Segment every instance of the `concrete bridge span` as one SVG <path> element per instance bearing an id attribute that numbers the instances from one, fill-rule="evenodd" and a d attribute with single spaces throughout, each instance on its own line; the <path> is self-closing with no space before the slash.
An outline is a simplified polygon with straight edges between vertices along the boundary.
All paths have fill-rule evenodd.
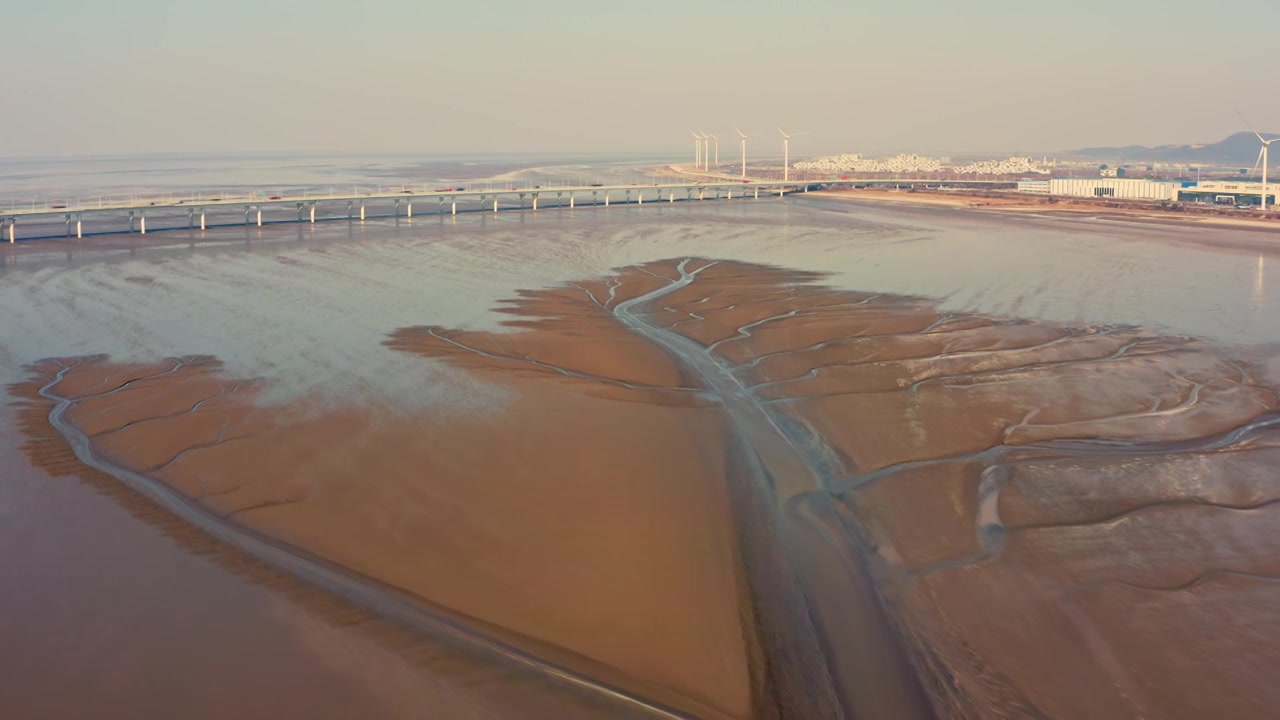
<path id="1" fill-rule="evenodd" d="M 920 184 L 924 180 L 898 179 L 785 182 L 774 180 L 675 181 L 646 184 L 607 185 L 598 183 L 552 187 L 539 186 L 510 188 L 417 190 L 411 189 L 362 191 L 357 188 L 349 193 L 317 193 L 279 194 L 222 192 L 148 197 L 96 198 L 14 204 L 0 211 L 0 242 L 14 243 L 32 240 L 117 234 L 287 223 L 308 223 L 452 215 L 468 213 L 647 204 L 779 197 L 820 188 L 872 184 Z M 992 181 L 947 181 L 947 186 L 993 186 Z"/>

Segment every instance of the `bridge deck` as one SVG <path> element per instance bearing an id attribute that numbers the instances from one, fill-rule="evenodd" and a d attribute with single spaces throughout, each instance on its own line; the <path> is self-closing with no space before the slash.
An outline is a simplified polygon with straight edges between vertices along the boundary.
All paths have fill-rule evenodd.
<path id="1" fill-rule="evenodd" d="M 1008 185 L 1013 181 L 971 180 L 946 180 L 911 178 L 890 178 L 866 180 L 713 180 L 644 184 L 594 184 L 549 187 L 541 186 L 452 190 L 403 189 L 390 191 L 355 191 L 351 193 L 318 194 L 314 193 L 282 195 L 211 193 L 146 197 L 51 200 L 14 204 L 10 209 L 0 209 L 0 216 L 11 218 L 35 215 L 52 215 L 113 211 L 142 211 L 165 208 L 290 205 L 324 202 L 365 202 L 381 200 L 455 200 L 518 196 L 528 197 L 555 194 L 562 196 L 572 194 L 665 191 L 679 190 L 756 189 L 800 188 L 806 185 L 847 186 L 858 184 L 942 184 L 956 186 Z"/>
<path id="2" fill-rule="evenodd" d="M 776 197 L 817 187 L 899 184 L 938 184 L 961 187 L 1011 185 L 1010 181 L 893 178 L 869 180 L 699 180 L 645 184 L 596 184 L 448 190 L 409 189 L 319 194 L 309 193 L 266 195 L 262 193 L 231 195 L 227 193 L 158 196 L 149 198 L 100 199 L 96 202 L 50 201 L 0 212 L 0 242 L 9 243 L 32 240 L 182 230 L 204 230 L 218 227 L 247 226 L 387 218 L 410 218 L 423 216 L 483 212 L 500 212 L 529 209 L 665 203 L 755 197 Z"/>

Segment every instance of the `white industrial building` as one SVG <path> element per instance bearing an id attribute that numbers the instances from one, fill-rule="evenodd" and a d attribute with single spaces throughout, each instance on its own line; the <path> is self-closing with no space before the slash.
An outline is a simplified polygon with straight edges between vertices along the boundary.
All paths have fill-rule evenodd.
<path id="1" fill-rule="evenodd" d="M 1261 201 L 1262 189 L 1261 183 L 1255 182 L 1225 181 L 1204 181 L 1181 188 L 1180 199 L 1184 202 L 1191 202 L 1215 204 L 1259 205 Z M 1267 183 L 1267 206 L 1275 207 L 1278 187 L 1276 183 Z"/>
<path id="2" fill-rule="evenodd" d="M 1031 194 L 1106 199 L 1160 200 L 1176 201 L 1183 186 L 1181 182 L 1161 181 L 1148 179 L 1112 178 L 1055 178 L 1047 180 L 1031 179 L 1020 180 L 1017 187 L 1018 191 Z"/>
<path id="3" fill-rule="evenodd" d="M 1091 177 L 1085 178 L 1021 179 L 1017 185 L 1017 191 L 1027 194 L 1102 199 L 1173 201 L 1188 203 L 1225 204 L 1246 206 L 1261 204 L 1262 186 L 1257 182 L 1217 181 L 1192 182 L 1188 181 L 1164 181 L 1141 178 L 1111 178 Z M 1267 189 L 1267 206 L 1275 206 L 1280 186 L 1270 183 Z"/>
<path id="4" fill-rule="evenodd" d="M 1017 188 L 1018 192 L 1043 195 L 1049 195 L 1051 192 L 1051 180 L 1047 179 L 1020 179 L 1017 184 Z"/>
<path id="5" fill-rule="evenodd" d="M 1159 200 L 1177 201 L 1183 183 L 1177 182 L 1132 178 L 1055 178 L 1050 181 L 1050 194 L 1057 196 L 1084 197 L 1106 199 Z"/>

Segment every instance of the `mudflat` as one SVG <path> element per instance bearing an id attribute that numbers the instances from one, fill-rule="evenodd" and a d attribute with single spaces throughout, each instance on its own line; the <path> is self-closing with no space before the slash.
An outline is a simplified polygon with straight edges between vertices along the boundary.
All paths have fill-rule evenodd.
<path id="1" fill-rule="evenodd" d="M 413 325 L 388 332 L 387 346 L 424 363 L 444 363 L 502 391 L 501 407 L 461 412 L 336 402 L 320 395 L 274 404 L 262 399 L 270 380 L 232 377 L 214 357 L 183 357 L 125 364 L 101 356 L 54 359 L 32 366 L 32 377 L 65 437 L 92 449 L 103 467 L 162 485 L 234 529 L 252 532 L 462 626 L 560 674 L 690 717 L 1258 717 L 1280 702 L 1267 677 L 1280 659 L 1280 625 L 1271 616 L 1280 592 L 1273 474 L 1280 438 L 1277 393 L 1253 366 L 1203 341 L 1123 326 L 1067 324 L 949 312 L 930 299 L 830 289 L 819 274 L 705 258 L 683 258 L 621 268 L 614 275 L 523 292 L 501 308 L 510 318 L 501 333 Z"/>

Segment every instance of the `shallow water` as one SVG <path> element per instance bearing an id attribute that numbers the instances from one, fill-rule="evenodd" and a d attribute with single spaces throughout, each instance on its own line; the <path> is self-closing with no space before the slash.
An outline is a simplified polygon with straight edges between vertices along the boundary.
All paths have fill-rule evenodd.
<path id="1" fill-rule="evenodd" d="M 517 290 L 606 274 L 613 268 L 656 259 L 693 255 L 748 261 L 830 273 L 829 282 L 848 289 L 942 298 L 946 309 L 1065 321 L 1143 325 L 1154 330 L 1200 336 L 1230 345 L 1264 345 L 1280 340 L 1280 284 L 1267 281 L 1267 262 L 1280 267 L 1280 258 L 1173 244 L 1207 234 L 1225 241 L 1257 232 L 998 216 L 927 208 L 904 209 L 860 203 L 760 200 L 701 205 L 519 213 L 210 231 L 196 245 L 188 232 L 126 238 L 28 245 L 15 253 L 1 247 L 0 288 L 0 363 L 11 370 L 41 357 L 106 352 L 119 361 L 205 353 L 219 355 L 238 376 L 285 376 L 309 389 L 335 380 L 342 386 L 418 399 L 421 391 L 386 386 L 406 368 L 377 342 L 389 329 L 418 323 L 491 330 L 500 317 L 491 308 Z"/>
<path id="2" fill-rule="evenodd" d="M 282 154 L 250 154 L 241 156 L 163 155 L 132 157 L 39 158 L 7 160 L 0 169 L 0 210 L 37 200 L 182 193 L 227 189 L 300 190 L 307 187 L 313 191 L 357 187 L 390 187 L 469 183 L 499 184 L 518 180 L 533 185 L 580 179 L 636 178 L 644 176 L 644 163 L 661 164 L 663 158 L 610 158 L 597 155 L 572 158 L 531 155 L 373 155 L 302 156 Z"/>
<path id="3" fill-rule="evenodd" d="M 1140 325 L 1156 331 L 1202 337 L 1247 351 L 1260 364 L 1269 358 L 1265 347 L 1280 340 L 1275 283 L 1266 282 L 1267 255 L 1179 245 L 1207 234 L 1224 244 L 1253 232 L 984 214 L 801 199 L 601 209 L 227 230 L 207 233 L 194 245 L 186 232 L 147 236 L 28 246 L 5 254 L 0 276 L 0 363 L 6 383 L 22 379 L 22 366 L 45 357 L 107 353 L 116 361 L 152 362 L 169 356 L 217 355 L 231 377 L 262 379 L 267 404 L 320 395 L 335 402 L 479 413 L 500 412 L 509 400 L 505 390 L 439 363 L 408 357 L 382 344 L 396 328 L 430 325 L 494 331 L 504 316 L 493 310 L 521 290 L 605 275 L 614 268 L 670 257 L 692 256 L 734 259 L 830 273 L 829 283 L 851 290 L 942 298 L 942 309 L 1085 323 Z M 0 510 L 7 520 L 0 529 L 0 546 L 58 548 L 66 530 L 46 519 L 80 513 L 79 526 L 114 536 L 112 528 L 138 522 L 65 479 L 53 487 L 7 445 L 3 457 L 19 481 L 0 484 Z M 57 675 L 60 657 L 90 664 L 112 648 L 109 644 L 74 648 L 40 640 L 57 635 L 69 612 L 89 617 L 94 606 L 66 593 L 66 578 L 98 572 L 101 556 L 31 553 L 10 572 L 37 597 L 62 597 L 60 604 L 6 601 L 23 625 L 22 642 L 50 658 L 41 676 Z M 188 562 L 178 548 L 146 549 L 166 540 L 140 532 L 142 545 L 119 547 L 131 560 L 161 552 L 183 573 Z M 248 592 L 209 567 L 216 579 L 203 598 Z M 113 617 L 116 631 L 150 621 L 143 612 Z M 265 612 L 246 607 L 224 617 L 261 617 Z M 226 652 L 252 653 L 247 643 Z"/>

